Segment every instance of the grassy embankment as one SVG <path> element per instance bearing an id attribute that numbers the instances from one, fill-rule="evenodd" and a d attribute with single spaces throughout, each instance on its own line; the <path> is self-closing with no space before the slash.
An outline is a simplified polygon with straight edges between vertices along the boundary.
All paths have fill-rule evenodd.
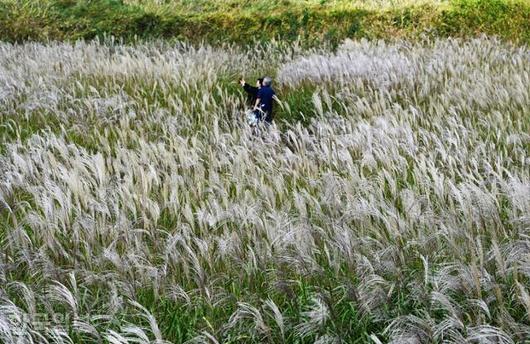
<path id="1" fill-rule="evenodd" d="M 0 3 L 0 39 L 9 41 L 38 40 L 73 40 L 81 38 L 88 39 L 107 34 L 127 38 L 151 38 L 156 37 L 185 39 L 195 41 L 200 40 L 245 43 L 254 40 L 267 40 L 274 37 L 286 40 L 294 40 L 301 36 L 303 43 L 314 44 L 324 41 L 336 43 L 347 37 L 354 38 L 416 38 L 422 35 L 433 36 L 474 36 L 481 34 L 496 35 L 504 39 L 526 44 L 530 42 L 530 3 L 522 0 L 453 0 L 437 2 L 429 1 L 422 2 L 403 0 L 385 3 L 372 1 L 305 1 L 295 0 L 273 1 L 191 1 L 183 0 L 157 4 L 153 1 L 77 0 L 5 0 Z"/>

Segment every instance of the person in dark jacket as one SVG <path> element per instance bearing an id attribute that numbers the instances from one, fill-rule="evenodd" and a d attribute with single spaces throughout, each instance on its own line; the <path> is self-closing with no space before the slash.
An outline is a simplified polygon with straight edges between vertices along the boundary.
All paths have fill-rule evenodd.
<path id="1" fill-rule="evenodd" d="M 273 101 L 277 99 L 275 93 L 275 92 L 272 88 L 272 79 L 269 77 L 265 77 L 263 80 L 262 87 L 258 91 L 255 104 L 255 110 L 262 112 L 262 117 L 267 124 L 272 124 L 273 116 Z"/>
<path id="2" fill-rule="evenodd" d="M 255 87 L 250 85 L 246 83 L 244 79 L 240 79 L 239 83 L 240 83 L 244 90 L 247 94 L 247 99 L 249 106 L 254 106 L 256 101 L 259 89 L 262 87 L 263 79 L 264 78 L 258 78 L 256 82 L 256 86 Z"/>

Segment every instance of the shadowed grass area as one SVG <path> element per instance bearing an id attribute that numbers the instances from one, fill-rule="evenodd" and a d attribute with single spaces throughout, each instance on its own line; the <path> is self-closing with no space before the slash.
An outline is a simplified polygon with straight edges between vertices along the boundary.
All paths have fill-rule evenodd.
<path id="1" fill-rule="evenodd" d="M 170 1 L 158 6 L 151 1 L 87 0 L 76 1 L 72 0 L 4 0 L 0 5 L 0 39 L 9 41 L 38 40 L 62 40 L 89 39 L 106 35 L 111 35 L 127 39 L 172 38 L 199 41 L 248 43 L 255 40 L 266 41 L 275 38 L 285 40 L 296 40 L 300 38 L 304 44 L 313 45 L 326 41 L 336 44 L 345 38 L 417 38 L 421 36 L 475 36 L 479 34 L 495 35 L 519 43 L 530 43 L 530 4 L 521 0 L 452 0 L 445 2 L 398 2 L 387 5 L 340 1 L 276 1 L 270 2 L 202 1 L 195 3 L 184 1 Z"/>

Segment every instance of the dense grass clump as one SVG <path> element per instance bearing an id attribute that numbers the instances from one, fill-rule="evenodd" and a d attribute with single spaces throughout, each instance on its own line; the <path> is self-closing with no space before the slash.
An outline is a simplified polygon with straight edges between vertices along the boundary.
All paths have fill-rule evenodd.
<path id="1" fill-rule="evenodd" d="M 38 40 L 42 41 L 88 39 L 109 35 L 130 40 L 153 38 L 174 38 L 199 42 L 205 40 L 209 42 L 234 42 L 248 44 L 257 40 L 262 42 L 277 39 L 292 41 L 300 39 L 306 45 L 314 46 L 327 41 L 337 46 L 344 38 L 386 39 L 449 36 L 472 37 L 482 34 L 495 35 L 509 41 L 530 44 L 530 4 L 524 0 L 443 0 L 439 1 L 385 0 L 354 1 L 346 0 L 284 0 L 280 1 L 262 0 L 251 1 L 229 0 L 220 1 L 216 0 L 189 1 L 181 0 L 161 1 L 149 0 L 4 0 L 0 4 L 0 39 L 10 41 Z"/>
<path id="2" fill-rule="evenodd" d="M 336 49 L 321 47 L 308 50 L 295 45 L 273 43 L 249 48 L 159 42 L 131 45 L 106 42 L 0 44 L 0 343 L 164 343 L 383 343 L 521 343 L 530 336 L 530 221 L 530 65 L 528 48 L 509 45 L 490 38 L 469 40 L 450 39 L 419 42 L 345 41 Z M 283 105 L 277 107 L 277 126 L 254 133 L 243 123 L 244 97 L 234 80 L 241 75 L 251 78 L 255 70 L 272 74 Z"/>

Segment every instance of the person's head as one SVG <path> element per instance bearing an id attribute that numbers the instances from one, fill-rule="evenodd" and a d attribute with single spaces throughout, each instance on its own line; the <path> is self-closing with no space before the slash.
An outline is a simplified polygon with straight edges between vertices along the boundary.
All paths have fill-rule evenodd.
<path id="1" fill-rule="evenodd" d="M 261 86 L 262 88 L 263 82 L 264 79 L 262 78 L 258 78 L 256 82 L 256 87 L 260 88 Z"/>
<path id="2" fill-rule="evenodd" d="M 263 80 L 263 86 L 271 86 L 272 84 L 272 78 L 270 77 L 265 77 Z"/>

